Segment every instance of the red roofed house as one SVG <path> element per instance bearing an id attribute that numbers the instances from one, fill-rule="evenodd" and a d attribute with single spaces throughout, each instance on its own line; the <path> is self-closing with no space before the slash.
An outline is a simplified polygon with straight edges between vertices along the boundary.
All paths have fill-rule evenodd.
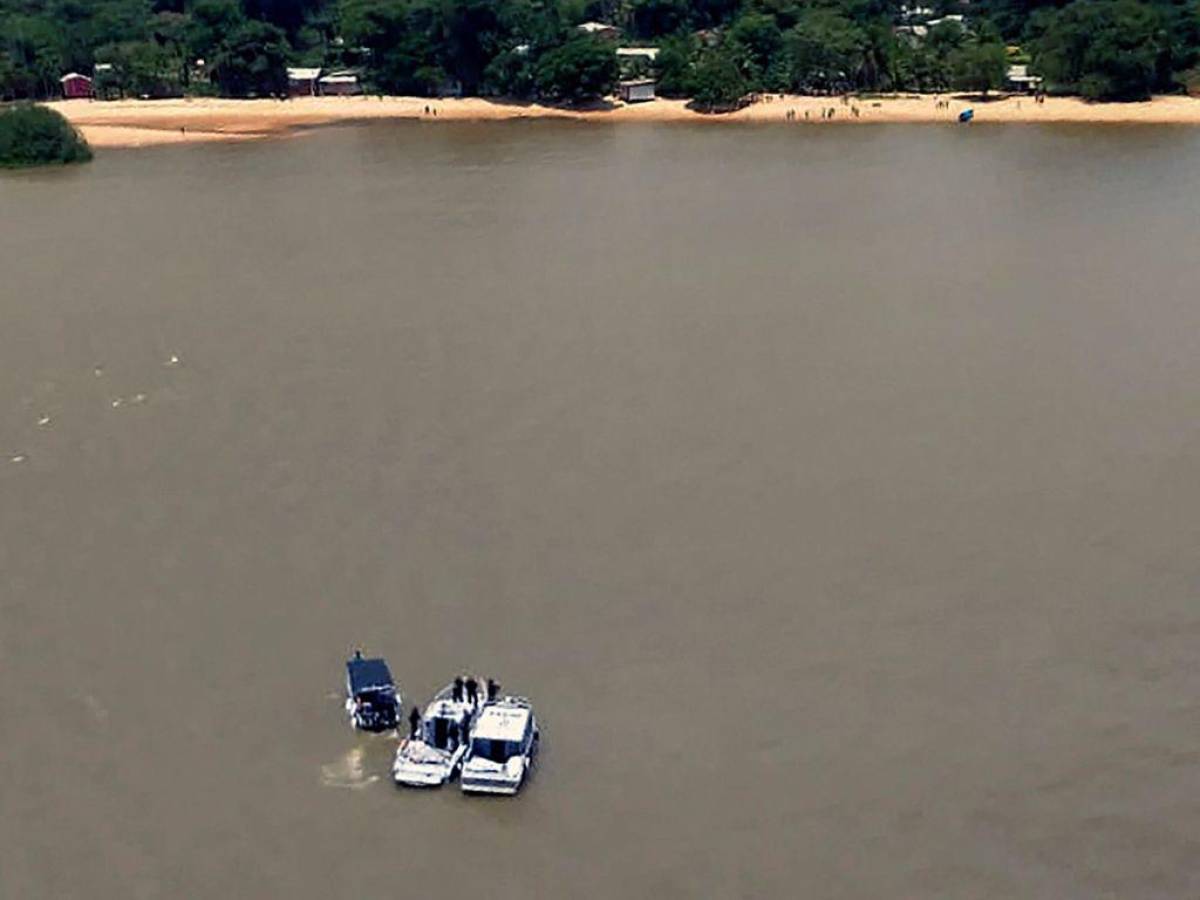
<path id="1" fill-rule="evenodd" d="M 60 83 L 64 99 L 77 99 L 93 97 L 93 83 L 90 77 L 74 72 L 61 76 Z"/>

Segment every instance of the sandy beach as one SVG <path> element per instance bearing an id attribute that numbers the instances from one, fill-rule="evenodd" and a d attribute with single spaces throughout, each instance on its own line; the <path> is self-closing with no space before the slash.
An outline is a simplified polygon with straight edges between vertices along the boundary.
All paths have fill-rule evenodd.
<path id="1" fill-rule="evenodd" d="M 796 126 L 877 123 L 954 123 L 960 110 L 973 108 L 977 123 L 1200 124 L 1200 99 L 1170 96 L 1139 103 L 1088 103 L 1075 98 L 1048 98 L 1040 105 L 1028 97 L 1009 97 L 982 102 L 954 96 L 908 95 L 854 99 L 847 105 L 838 98 L 770 95 L 732 114 L 707 115 L 688 108 L 685 101 L 664 99 L 631 105 L 617 104 L 597 109 L 576 109 L 474 98 L 432 100 L 412 97 L 309 97 L 284 100 L 239 100 L 200 98 L 151 101 L 62 101 L 48 104 L 68 117 L 95 147 L 127 147 L 212 141 L 237 141 L 293 134 L 307 128 L 343 122 L 383 119 L 442 121 L 490 121 L 529 118 L 624 122 L 778 123 Z M 835 110 L 831 118 L 822 118 L 822 110 Z"/>

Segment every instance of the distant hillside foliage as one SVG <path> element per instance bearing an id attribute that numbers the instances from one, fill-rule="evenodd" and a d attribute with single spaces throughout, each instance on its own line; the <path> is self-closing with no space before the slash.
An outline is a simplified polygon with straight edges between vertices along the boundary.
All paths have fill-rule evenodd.
<path id="1" fill-rule="evenodd" d="M 1200 0 L 807 0 L 0 0 L 0 99 L 42 99 L 58 95 L 60 77 L 70 71 L 95 75 L 99 96 L 167 96 L 193 93 L 267 97 L 286 91 L 286 65 L 356 70 L 369 92 L 423 95 L 494 95 L 578 102 L 606 95 L 627 70 L 614 53 L 617 44 L 662 48 L 650 71 L 665 95 L 697 98 L 705 107 L 722 108 L 753 92 L 818 93 L 963 90 L 982 93 L 1003 88 L 1009 64 L 1019 60 L 1053 93 L 1072 93 L 1099 100 L 1133 100 L 1199 83 L 1197 67 L 1200 46 Z M 618 37 L 578 28 L 587 21 L 616 26 Z"/>

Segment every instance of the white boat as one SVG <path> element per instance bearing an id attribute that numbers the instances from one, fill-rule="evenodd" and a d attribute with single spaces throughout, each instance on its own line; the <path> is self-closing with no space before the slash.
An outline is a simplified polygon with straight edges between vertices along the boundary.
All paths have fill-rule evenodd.
<path id="1" fill-rule="evenodd" d="M 517 794 L 533 764 L 539 746 L 539 729 L 529 701 L 521 697 L 507 696 L 485 704 L 472 727 L 470 743 L 461 770 L 461 788 L 466 793 Z"/>
<path id="2" fill-rule="evenodd" d="M 459 679 L 436 694 L 424 710 L 418 734 L 400 741 L 393 764 L 393 778 L 397 784 L 417 787 L 442 785 L 453 779 L 458 772 L 467 749 L 471 722 L 486 701 L 478 691 L 472 699 L 463 688 L 463 680 Z"/>

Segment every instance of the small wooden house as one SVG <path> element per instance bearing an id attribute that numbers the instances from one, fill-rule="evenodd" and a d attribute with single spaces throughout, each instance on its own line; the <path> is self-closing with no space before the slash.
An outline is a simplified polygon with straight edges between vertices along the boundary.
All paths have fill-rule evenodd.
<path id="1" fill-rule="evenodd" d="M 362 92 L 357 73 L 349 70 L 333 71 L 319 79 L 319 88 L 322 95 L 344 96 L 351 95 L 357 95 Z"/>
<path id="2" fill-rule="evenodd" d="M 1006 89 L 1013 92 L 1032 93 L 1037 93 L 1041 88 L 1043 80 L 1041 77 L 1029 74 L 1027 65 L 1010 65 L 1006 71 L 1005 85 Z"/>
<path id="3" fill-rule="evenodd" d="M 591 21 L 577 25 L 577 30 L 593 37 L 606 40 L 617 41 L 620 36 L 620 31 L 616 26 L 606 23 Z"/>
<path id="4" fill-rule="evenodd" d="M 652 79 L 634 79 L 618 82 L 618 95 L 623 102 L 631 103 L 655 100 L 655 90 L 656 82 Z"/>
<path id="5" fill-rule="evenodd" d="M 93 80 L 89 77 L 73 71 L 60 78 L 60 82 L 62 94 L 65 99 L 83 99 L 93 97 Z"/>
<path id="6" fill-rule="evenodd" d="M 288 95 L 294 97 L 301 96 L 315 96 L 318 92 L 318 84 L 321 68 L 296 67 L 288 67 L 286 71 L 288 83 Z"/>

